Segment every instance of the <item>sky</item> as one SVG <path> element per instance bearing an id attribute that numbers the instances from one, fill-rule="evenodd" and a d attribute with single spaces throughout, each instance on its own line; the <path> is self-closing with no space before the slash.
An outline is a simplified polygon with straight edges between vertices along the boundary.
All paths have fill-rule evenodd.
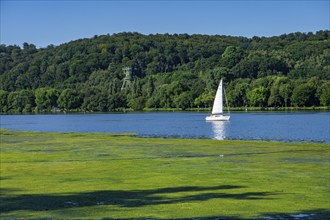
<path id="1" fill-rule="evenodd" d="M 90 38 L 96 35 L 112 34 L 122 32 L 137 32 L 144 34 L 168 33 L 172 34 L 177 33 L 240 36 L 248 37 L 259 36 L 268 37 L 297 32 L 315 32 L 321 30 L 329 30 L 330 0 L 206 0 L 129 0 L 41 0 L 0 0 L 1 5 L 0 26 L 0 44 L 22 46 L 24 42 L 31 43 L 39 48 L 51 45 L 56 45 L 83 38 Z"/>

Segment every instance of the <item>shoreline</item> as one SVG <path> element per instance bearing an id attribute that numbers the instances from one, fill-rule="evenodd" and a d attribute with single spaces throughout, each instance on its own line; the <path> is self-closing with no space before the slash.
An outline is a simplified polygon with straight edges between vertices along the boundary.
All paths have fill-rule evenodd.
<path id="1" fill-rule="evenodd" d="M 95 111 L 89 111 L 77 109 L 78 110 L 63 110 L 49 111 L 35 112 L 37 111 L 29 112 L 0 112 L 0 115 L 13 115 L 46 114 L 90 114 L 103 114 L 138 113 L 162 112 L 202 112 L 209 113 L 211 110 L 211 108 L 190 108 L 186 109 L 176 108 L 146 108 L 142 110 L 126 109 L 118 109 L 114 111 L 103 112 Z M 330 106 L 314 106 L 310 107 L 286 107 L 288 108 L 282 107 L 250 107 L 244 108 L 246 107 L 240 107 L 230 108 L 230 112 L 330 112 Z"/>

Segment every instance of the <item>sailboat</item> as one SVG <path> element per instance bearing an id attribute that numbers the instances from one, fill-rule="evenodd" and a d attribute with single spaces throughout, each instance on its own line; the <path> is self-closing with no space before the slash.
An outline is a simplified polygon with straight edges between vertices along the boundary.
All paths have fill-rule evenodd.
<path id="1" fill-rule="evenodd" d="M 223 84 L 223 80 L 221 79 L 217 90 L 213 105 L 212 110 L 212 114 L 206 117 L 206 121 L 227 121 L 231 118 L 229 117 L 231 116 L 223 114 L 223 90 L 224 92 Z M 228 114 L 229 112 L 229 108 L 228 106 L 226 96 L 225 98 L 228 109 Z"/>

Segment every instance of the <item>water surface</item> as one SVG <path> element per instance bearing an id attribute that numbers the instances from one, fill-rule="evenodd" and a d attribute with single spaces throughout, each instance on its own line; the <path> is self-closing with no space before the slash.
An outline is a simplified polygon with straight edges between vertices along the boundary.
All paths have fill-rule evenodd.
<path id="1" fill-rule="evenodd" d="M 115 114 L 61 114 L 39 115 L 1 115 L 1 128 L 6 128 L 14 130 L 43 131 L 41 132 L 100 132 L 123 133 L 134 133 L 142 137 L 159 137 L 198 138 L 216 139 L 221 140 L 228 139 L 251 140 L 286 141 L 323 142 L 330 142 L 330 112 L 266 112 L 232 113 L 230 121 L 220 122 L 205 122 L 206 113 L 187 112 L 171 113 L 161 113 L 137 113 Z"/>

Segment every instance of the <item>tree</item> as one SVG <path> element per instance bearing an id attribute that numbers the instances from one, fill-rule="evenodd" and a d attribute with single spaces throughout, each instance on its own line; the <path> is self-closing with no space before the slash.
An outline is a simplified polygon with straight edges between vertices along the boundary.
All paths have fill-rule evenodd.
<path id="1" fill-rule="evenodd" d="M 0 112 L 7 112 L 8 108 L 8 101 L 7 103 L 8 92 L 3 90 L 0 90 Z"/>
<path id="2" fill-rule="evenodd" d="M 35 99 L 34 92 L 31 90 L 21 90 L 19 93 L 20 97 L 20 101 L 22 106 L 23 107 L 22 112 L 32 112 L 32 110 L 35 106 Z"/>
<path id="3" fill-rule="evenodd" d="M 291 83 L 283 83 L 282 85 L 281 83 L 279 90 L 279 94 L 282 98 L 284 102 L 285 107 L 288 107 L 290 99 L 292 92 L 292 87 Z"/>
<path id="4" fill-rule="evenodd" d="M 286 108 L 288 105 L 289 98 L 290 96 L 292 91 L 289 79 L 286 77 L 276 77 L 275 80 L 272 85 L 270 91 L 270 95 L 268 99 L 268 106 L 273 106 L 275 107 L 284 105 Z"/>
<path id="5" fill-rule="evenodd" d="M 126 108 L 127 106 L 127 100 L 125 94 L 121 92 L 119 92 L 111 96 L 109 96 L 108 105 L 108 111 L 112 111 L 117 110 L 120 108 Z"/>
<path id="6" fill-rule="evenodd" d="M 22 111 L 22 107 L 21 109 L 20 106 L 18 102 L 17 103 L 18 92 L 11 92 L 8 94 L 7 101 L 7 111 L 10 112 L 20 112 Z"/>
<path id="7" fill-rule="evenodd" d="M 174 98 L 173 102 L 174 102 L 176 108 L 182 108 L 180 109 L 184 110 L 192 106 L 193 102 L 193 98 L 192 98 L 191 94 L 188 93 L 188 92 L 184 92 Z"/>
<path id="8" fill-rule="evenodd" d="M 267 96 L 268 90 L 264 87 L 258 87 L 247 93 L 248 103 L 249 101 L 250 106 L 261 107 L 265 107 L 267 102 Z"/>
<path id="9" fill-rule="evenodd" d="M 229 106 L 236 107 L 240 107 L 245 106 L 248 104 L 247 101 L 247 94 L 249 90 L 249 86 L 250 80 L 246 79 L 246 80 L 241 79 L 237 79 L 229 84 L 226 88 L 226 92 L 228 100 Z"/>
<path id="10" fill-rule="evenodd" d="M 57 107 L 57 100 L 59 95 L 57 91 L 58 90 L 56 90 L 52 88 L 39 88 L 35 91 L 35 95 L 36 109 L 38 111 L 44 112 L 42 111 L 50 111 L 52 107 Z"/>
<path id="11" fill-rule="evenodd" d="M 310 90 L 311 94 L 310 105 L 317 106 L 320 104 L 319 100 L 317 96 L 317 91 L 320 86 L 321 84 L 322 86 L 322 83 L 318 76 L 317 78 L 316 76 L 312 77 L 307 81 L 307 85 L 309 86 L 311 91 Z"/>
<path id="12" fill-rule="evenodd" d="M 240 61 L 244 56 L 245 55 L 243 50 L 241 48 L 233 46 L 228 46 L 225 50 L 221 57 L 220 63 L 221 61 L 222 66 L 230 68 L 234 67 L 234 66 L 240 62 Z"/>
<path id="13" fill-rule="evenodd" d="M 203 93 L 199 96 L 196 99 L 195 97 L 194 104 L 198 107 L 208 107 L 212 106 L 214 98 L 215 93 L 211 92 L 206 92 L 208 93 Z"/>
<path id="14" fill-rule="evenodd" d="M 30 90 L 22 90 L 20 91 L 10 92 L 8 95 L 8 105 L 7 103 L 8 111 L 11 112 L 15 113 L 26 112 L 31 112 L 35 104 L 34 99 L 35 101 L 34 93 Z"/>
<path id="15" fill-rule="evenodd" d="M 138 111 L 143 110 L 143 109 L 145 105 L 145 101 L 144 97 L 140 96 L 139 97 L 133 98 L 131 98 L 128 102 L 128 106 L 134 110 Z"/>
<path id="16" fill-rule="evenodd" d="M 98 88 L 87 88 L 84 92 L 84 96 L 82 106 L 80 107 L 86 111 L 97 111 L 102 112 L 107 111 L 108 105 L 107 99 L 108 95 L 100 89 Z"/>
<path id="17" fill-rule="evenodd" d="M 307 106 L 311 106 L 312 105 L 313 95 L 314 97 L 313 89 L 307 84 L 298 84 L 293 90 L 291 100 L 292 104 L 297 107 Z"/>
<path id="18" fill-rule="evenodd" d="M 320 98 L 320 104 L 324 106 L 330 106 L 330 82 L 325 83 L 323 86 L 322 86 L 320 90 L 321 90 L 319 100 Z"/>
<path id="19" fill-rule="evenodd" d="M 67 110 L 69 110 L 76 109 L 80 107 L 82 103 L 82 99 L 81 94 L 80 95 L 77 91 L 70 89 L 66 89 L 62 91 L 57 101 L 58 106 L 59 106 Z"/>
<path id="20" fill-rule="evenodd" d="M 128 101 L 128 106 L 133 109 L 136 110 L 141 110 L 144 108 L 145 104 L 145 100 L 143 96 L 142 95 L 142 84 L 141 80 L 140 80 L 136 78 L 133 82 L 131 87 L 129 96 Z"/>

